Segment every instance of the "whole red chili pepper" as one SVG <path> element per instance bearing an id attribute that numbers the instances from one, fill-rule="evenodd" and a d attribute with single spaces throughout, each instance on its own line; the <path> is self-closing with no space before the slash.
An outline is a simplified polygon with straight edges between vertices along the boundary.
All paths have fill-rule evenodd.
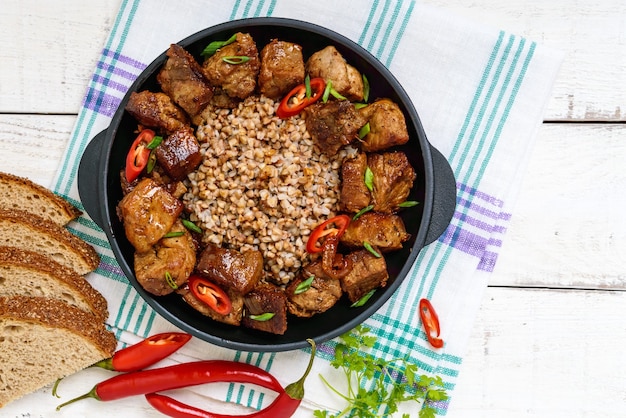
<path id="1" fill-rule="evenodd" d="M 438 316 L 431 303 L 428 299 L 423 298 L 419 302 L 420 317 L 424 326 L 428 341 L 435 348 L 439 348 L 443 347 L 444 343 L 440 337 L 440 325 Z"/>
<path id="2" fill-rule="evenodd" d="M 97 384 L 88 392 L 58 406 L 57 410 L 69 404 L 82 399 L 93 398 L 100 401 L 109 401 L 132 396 L 202 384 L 206 383 L 221 382 L 250 383 L 279 392 L 283 391 L 281 384 L 268 372 L 258 367 L 249 364 L 222 360 L 207 360 L 179 364 L 171 366 L 140 371 L 117 375 Z"/>
<path id="3" fill-rule="evenodd" d="M 117 351 L 111 358 L 103 360 L 93 365 L 110 370 L 122 372 L 129 372 L 141 370 L 156 363 L 170 355 L 179 349 L 189 341 L 193 337 L 189 334 L 177 332 L 168 332 L 154 335 L 147 338 L 138 343 Z"/>
<path id="4" fill-rule="evenodd" d="M 292 416 L 299 406 L 304 396 L 304 383 L 311 369 L 315 356 L 316 348 L 314 340 L 306 340 L 311 344 L 312 348 L 310 359 L 306 371 L 298 381 L 288 385 L 270 405 L 263 409 L 246 415 L 228 415 L 215 413 L 207 411 L 185 404 L 167 396 L 155 393 L 145 395 L 147 400 L 155 409 L 164 414 L 176 418 L 283 418 L 287 418 Z"/>

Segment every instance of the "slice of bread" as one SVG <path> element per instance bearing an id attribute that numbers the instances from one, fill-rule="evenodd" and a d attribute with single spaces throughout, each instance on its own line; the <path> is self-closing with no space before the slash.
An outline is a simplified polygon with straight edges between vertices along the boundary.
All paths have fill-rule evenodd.
<path id="1" fill-rule="evenodd" d="M 28 179 L 11 174 L 0 172 L 0 208 L 5 209 L 14 209 L 23 210 L 36 215 L 60 225 L 65 225 L 76 218 L 81 215 L 81 211 L 72 205 L 67 201 L 44 187 L 35 183 Z"/>
<path id="2" fill-rule="evenodd" d="M 80 275 L 86 274 L 96 269 L 99 263 L 99 257 L 94 248 L 84 241 L 71 233 L 65 228 L 31 213 L 19 210 L 0 210 L 0 245 L 18 248 L 37 252 L 73 270 Z"/>
<path id="3" fill-rule="evenodd" d="M 56 380 L 81 370 L 103 359 L 111 357 L 115 350 L 117 343 L 114 335 L 105 328 L 102 322 L 94 321 L 93 315 L 55 299 L 38 297 L 13 296 L 0 298 L 0 407 L 12 401 L 52 383 Z"/>
<path id="4" fill-rule="evenodd" d="M 108 317 L 107 301 L 98 291 L 94 289 L 86 279 L 72 270 L 52 260 L 37 253 L 12 247 L 0 247 L 0 296 L 12 296 L 16 295 L 49 297 L 60 300 L 85 311 L 94 314 L 97 320 L 105 321 Z"/>

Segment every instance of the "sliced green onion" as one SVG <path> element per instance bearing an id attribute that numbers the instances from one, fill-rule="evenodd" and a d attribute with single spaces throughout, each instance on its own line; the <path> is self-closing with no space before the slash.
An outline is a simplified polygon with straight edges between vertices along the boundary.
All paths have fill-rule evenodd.
<path id="1" fill-rule="evenodd" d="M 419 204 L 419 202 L 417 201 L 406 201 L 401 203 L 397 206 L 404 208 L 414 207 L 415 206 Z"/>
<path id="2" fill-rule="evenodd" d="M 171 272 L 166 271 L 165 274 L 165 278 L 167 283 L 171 288 L 175 290 L 178 289 L 178 286 L 170 273 Z"/>
<path id="3" fill-rule="evenodd" d="M 310 98 L 312 94 L 312 92 L 310 82 L 310 76 L 307 74 L 304 81 L 305 87 L 305 94 L 306 98 Z"/>
<path id="4" fill-rule="evenodd" d="M 362 215 L 367 212 L 372 210 L 374 207 L 374 205 L 369 205 L 357 212 L 352 219 L 352 220 L 356 220 L 357 219 Z"/>
<path id="5" fill-rule="evenodd" d="M 339 100 L 347 100 L 347 98 L 342 95 L 338 92 L 331 86 L 330 90 L 330 94 L 334 97 Z"/>
<path id="6" fill-rule="evenodd" d="M 152 172 L 156 164 L 156 154 L 154 150 L 152 150 L 149 155 L 148 160 L 146 167 L 146 171 L 149 175 Z"/>
<path id="7" fill-rule="evenodd" d="M 202 229 L 195 224 L 191 221 L 184 219 L 182 219 L 182 222 L 185 227 L 193 232 L 202 233 Z"/>
<path id="8" fill-rule="evenodd" d="M 368 301 L 371 297 L 376 291 L 376 289 L 372 289 L 372 290 L 363 296 L 357 301 L 352 304 L 351 307 L 360 307 L 367 303 Z"/>
<path id="9" fill-rule="evenodd" d="M 365 74 L 362 74 L 363 86 L 364 86 L 363 93 L 363 99 L 367 104 L 369 97 L 370 91 L 370 87 L 369 82 Z"/>
<path id="10" fill-rule="evenodd" d="M 169 232 L 164 235 L 163 238 L 171 238 L 183 236 L 186 233 L 183 231 L 171 231 L 173 232 Z"/>
<path id="11" fill-rule="evenodd" d="M 383 256 L 375 250 L 371 245 L 369 242 L 365 241 L 363 243 L 364 248 L 377 258 L 381 258 Z"/>
<path id="12" fill-rule="evenodd" d="M 163 137 L 159 136 L 155 136 L 150 142 L 151 143 L 147 144 L 146 148 L 152 150 L 156 148 L 163 140 Z"/>
<path id="13" fill-rule="evenodd" d="M 322 102 L 325 103 L 327 102 L 332 88 L 332 81 L 330 80 L 329 79 L 326 83 L 325 89 L 322 96 Z"/>
<path id="14" fill-rule="evenodd" d="M 271 319 L 275 316 L 275 313 L 267 312 L 269 313 L 264 313 L 259 315 L 255 315 L 253 314 L 248 316 L 250 319 L 258 321 L 263 322 L 267 321 Z"/>
<path id="15" fill-rule="evenodd" d="M 371 192 L 373 191 L 373 187 L 374 175 L 372 171 L 369 167 L 367 167 L 365 173 L 364 178 L 364 182 L 369 191 Z"/>
<path id="16" fill-rule="evenodd" d="M 311 288 L 312 283 L 315 278 L 313 275 L 308 278 L 300 283 L 296 288 L 294 292 L 295 295 L 297 295 L 305 292 Z"/>
<path id="17" fill-rule="evenodd" d="M 370 133 L 370 125 L 368 121 L 361 129 L 360 128 L 358 135 L 360 139 L 362 139 Z"/>
<path id="18" fill-rule="evenodd" d="M 366 107 L 369 105 L 366 103 L 362 103 L 358 102 L 360 103 L 355 103 L 354 105 L 356 110 L 358 110 Z"/>
<path id="19" fill-rule="evenodd" d="M 228 40 L 224 41 L 215 41 L 211 42 L 202 52 L 200 56 L 207 57 L 214 55 L 216 51 L 222 47 L 232 43 L 235 42 L 236 38 L 236 34 L 234 34 Z"/>
<path id="20" fill-rule="evenodd" d="M 222 58 L 223 61 L 229 64 L 233 65 L 237 65 L 245 63 L 249 61 L 251 57 L 245 56 L 227 56 Z"/>

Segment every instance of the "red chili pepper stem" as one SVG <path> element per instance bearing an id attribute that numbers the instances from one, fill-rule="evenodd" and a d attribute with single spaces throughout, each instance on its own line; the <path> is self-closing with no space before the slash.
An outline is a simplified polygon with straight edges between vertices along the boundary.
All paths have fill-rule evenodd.
<path id="1" fill-rule="evenodd" d="M 288 385 L 285 389 L 285 392 L 294 400 L 301 401 L 304 397 L 304 383 L 310 372 L 312 368 L 316 353 L 316 345 L 313 339 L 307 339 L 307 341 L 311 346 L 311 353 L 308 365 L 304 373 L 301 378 L 297 381 Z"/>

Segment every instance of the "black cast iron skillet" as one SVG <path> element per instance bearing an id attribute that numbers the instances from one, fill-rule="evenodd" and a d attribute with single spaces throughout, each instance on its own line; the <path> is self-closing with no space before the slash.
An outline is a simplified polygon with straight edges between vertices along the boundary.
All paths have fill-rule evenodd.
<path id="1" fill-rule="evenodd" d="M 88 214 L 105 232 L 118 262 L 132 285 L 153 309 L 170 322 L 197 337 L 220 346 L 238 350 L 271 352 L 292 350 L 307 346 L 306 339 L 311 337 L 318 343 L 334 338 L 358 325 L 380 308 L 397 289 L 407 274 L 421 249 L 438 238 L 448 226 L 456 205 L 456 188 L 453 173 L 446 159 L 430 145 L 411 100 L 393 75 L 371 54 L 347 38 L 323 27 L 300 21 L 278 18 L 254 18 L 228 22 L 201 31 L 178 43 L 198 59 L 202 50 L 213 40 L 225 40 L 238 31 L 249 33 L 255 40 L 260 49 L 273 38 L 301 44 L 305 58 L 328 45 L 334 45 L 349 63 L 366 75 L 371 85 L 371 99 L 388 97 L 399 105 L 406 116 L 410 139 L 407 145 L 398 148 L 406 153 L 417 174 L 417 179 L 408 199 L 421 202 L 418 206 L 402 210 L 401 214 L 411 238 L 402 250 L 385 255 L 390 277 L 387 287 L 376 292 L 365 306 L 351 309 L 345 299 L 326 312 L 307 319 L 289 316 L 288 331 L 281 336 L 223 324 L 210 320 L 189 306 L 176 294 L 158 297 L 146 292 L 136 280 L 133 269 L 133 248 L 126 239 L 123 226 L 116 214 L 116 206 L 123 196 L 119 180 L 119 171 L 124 167 L 126 154 L 134 138 L 137 123 L 124 109 L 131 91 L 145 90 L 160 91 L 156 76 L 166 59 L 165 51 L 145 69 L 130 88 L 113 117 L 109 128 L 94 137 L 81 159 L 78 176 L 78 186 L 81 199 Z"/>

